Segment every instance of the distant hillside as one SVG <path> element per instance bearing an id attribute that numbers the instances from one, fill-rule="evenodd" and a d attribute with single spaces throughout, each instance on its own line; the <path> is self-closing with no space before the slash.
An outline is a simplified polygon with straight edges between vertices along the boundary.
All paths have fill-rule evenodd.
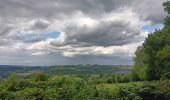
<path id="1" fill-rule="evenodd" d="M 119 65 L 121 66 L 115 65 L 72 65 L 56 66 L 27 66 L 11 65 L 0 65 L 0 77 L 3 78 L 7 77 L 9 74 L 14 72 L 21 76 L 24 76 L 38 71 L 42 71 L 48 73 L 48 74 L 65 75 L 73 75 L 90 74 L 103 74 L 116 73 L 127 74 L 131 72 L 131 68 L 133 67 L 126 65 L 127 66 Z"/>

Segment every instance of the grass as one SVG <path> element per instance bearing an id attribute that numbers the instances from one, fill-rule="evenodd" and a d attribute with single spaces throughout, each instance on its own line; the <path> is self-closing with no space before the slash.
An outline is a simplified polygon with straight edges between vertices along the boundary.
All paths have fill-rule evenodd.
<path id="1" fill-rule="evenodd" d="M 98 89 L 103 88 L 113 91 L 114 90 L 120 89 L 118 88 L 124 86 L 134 85 L 139 86 L 143 84 L 145 82 L 131 82 L 127 83 L 110 83 L 98 84 L 97 87 Z"/>

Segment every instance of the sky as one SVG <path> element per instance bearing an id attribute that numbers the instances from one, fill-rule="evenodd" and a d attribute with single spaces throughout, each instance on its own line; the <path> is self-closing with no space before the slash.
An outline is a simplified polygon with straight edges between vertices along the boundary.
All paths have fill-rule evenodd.
<path id="1" fill-rule="evenodd" d="M 164 0 L 0 0 L 0 64 L 3 65 L 61 65 L 88 64 L 116 65 L 126 65 L 133 64 L 133 59 L 136 48 L 142 44 L 147 35 L 155 30 L 163 28 L 163 19 L 167 16 L 162 5 Z"/>

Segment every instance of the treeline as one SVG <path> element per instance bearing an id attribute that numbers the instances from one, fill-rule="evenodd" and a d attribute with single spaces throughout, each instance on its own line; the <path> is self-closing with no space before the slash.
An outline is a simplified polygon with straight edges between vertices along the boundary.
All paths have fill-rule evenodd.
<path id="1" fill-rule="evenodd" d="M 0 78 L 5 78 L 9 76 L 12 72 L 18 73 L 18 75 L 22 76 L 20 77 L 25 76 L 37 71 L 42 71 L 48 74 L 57 75 L 55 74 L 60 75 L 80 75 L 85 74 L 83 75 L 90 74 L 95 74 L 116 73 L 126 74 L 131 73 L 132 66 L 125 66 L 121 65 L 123 66 L 115 65 L 91 65 L 87 64 L 89 65 L 70 65 L 54 66 L 25 66 L 9 65 L 0 65 Z"/>

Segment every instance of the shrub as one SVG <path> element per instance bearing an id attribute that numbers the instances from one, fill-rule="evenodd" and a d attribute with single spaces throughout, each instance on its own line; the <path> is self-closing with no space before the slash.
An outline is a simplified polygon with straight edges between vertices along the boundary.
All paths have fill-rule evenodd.
<path id="1" fill-rule="evenodd" d="M 170 79 L 170 72 L 167 72 L 163 74 L 161 78 L 161 79 L 165 80 L 166 79 Z"/>

